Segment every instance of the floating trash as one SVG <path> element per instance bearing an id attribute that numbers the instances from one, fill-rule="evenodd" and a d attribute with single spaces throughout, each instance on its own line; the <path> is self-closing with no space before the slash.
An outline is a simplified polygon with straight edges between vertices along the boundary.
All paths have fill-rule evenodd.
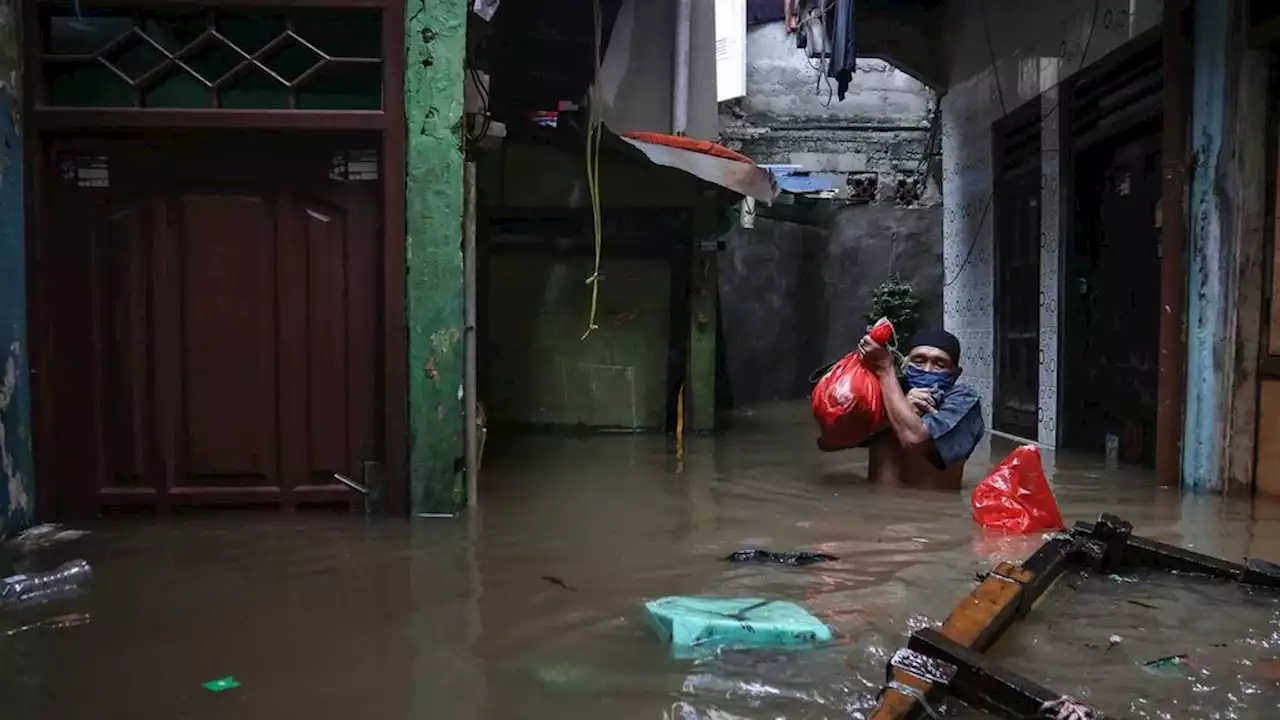
<path id="1" fill-rule="evenodd" d="M 790 601 L 730 598 L 700 598 L 672 596 L 645 603 L 650 624 L 663 641 L 670 644 L 676 658 L 690 658 L 722 648 L 743 649 L 751 648 L 790 649 L 812 648 L 832 640 L 833 634 L 830 628 L 804 608 Z"/>
<path id="2" fill-rule="evenodd" d="M 219 693 L 236 688 L 241 687 L 241 683 L 236 680 L 233 676 L 227 676 L 222 678 L 205 682 L 201 684 L 203 688 L 211 692 Z"/>
<path id="3" fill-rule="evenodd" d="M 1184 668 L 1192 666 L 1188 655 L 1181 654 L 1158 658 L 1141 664 L 1142 668 L 1150 674 L 1167 677 L 1181 677 L 1185 674 Z"/>
<path id="4" fill-rule="evenodd" d="M 74 613 L 58 616 L 2 632 L 4 636 L 9 637 L 25 632 L 38 629 L 53 629 L 73 627 L 89 624 L 91 620 L 91 615 L 87 613 Z"/>
<path id="5" fill-rule="evenodd" d="M 4 544 L 25 549 L 34 549 L 75 540 L 87 535 L 88 531 L 69 529 L 62 525 L 53 523 L 47 523 L 32 527 L 9 540 Z"/>
<path id="6" fill-rule="evenodd" d="M 817 563 L 836 561 L 840 558 L 825 553 L 805 551 L 795 551 L 775 552 L 759 549 L 749 549 L 735 552 L 727 556 L 724 560 L 732 562 L 771 562 L 795 566 L 804 566 Z"/>

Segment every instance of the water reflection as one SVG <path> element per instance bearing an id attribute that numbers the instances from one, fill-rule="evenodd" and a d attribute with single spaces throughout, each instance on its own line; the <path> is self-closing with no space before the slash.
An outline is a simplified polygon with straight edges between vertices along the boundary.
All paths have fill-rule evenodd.
<path id="1" fill-rule="evenodd" d="M 26 718 L 436 718 L 848 718 L 869 714 L 889 656 L 910 630 L 937 623 L 994 561 L 1024 558 L 1041 540 L 987 534 L 971 523 L 966 494 L 866 486 L 864 453 L 818 454 L 805 408 L 786 406 L 760 410 L 722 438 L 690 437 L 678 474 L 667 438 L 638 436 L 490 438 L 483 481 L 484 513 L 453 521 L 380 521 L 327 516 L 201 517 L 163 523 L 104 523 L 89 537 L 36 558 L 41 567 L 79 554 L 94 564 L 98 581 L 89 597 L 31 614 L 0 615 L 0 695 L 7 717 Z M 1280 697 L 1280 615 L 1275 596 L 1183 577 L 1143 577 L 1136 583 L 1075 575 L 1064 579 L 993 655 L 1049 686 L 1132 718 L 1268 718 Z M 1140 472 L 1061 455 L 1046 464 L 1069 522 L 1114 511 L 1145 535 L 1231 558 L 1252 555 L 1280 559 L 1280 506 L 1181 496 Z M 674 594 L 762 596 L 801 601 L 838 631 L 835 646 L 797 653 L 725 653 L 699 662 L 675 661 L 642 622 L 643 600 Z M 724 563 L 719 558 L 750 546 L 821 551 L 841 560 L 802 568 Z M 5 637 L 2 631 L 68 613 L 92 613 L 92 624 L 34 629 Z M 969 465 L 968 489 L 1012 446 L 994 440 Z M 1177 654 L 1190 658 L 1187 674 L 1152 676 L 1140 663 Z M 212 695 L 198 684 L 228 674 L 243 683 L 236 691 Z M 1112 634 L 1124 641 L 1107 651 Z"/>

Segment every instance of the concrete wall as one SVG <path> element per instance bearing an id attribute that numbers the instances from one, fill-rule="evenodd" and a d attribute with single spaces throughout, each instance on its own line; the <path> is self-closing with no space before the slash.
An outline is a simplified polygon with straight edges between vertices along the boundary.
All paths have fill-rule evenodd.
<path id="1" fill-rule="evenodd" d="M 918 81 L 883 60 L 859 59 L 856 73 L 845 101 L 829 99 L 827 80 L 818 78 L 817 60 L 807 60 L 803 50 L 796 48 L 794 37 L 786 34 L 784 23 L 769 23 L 749 28 L 746 36 L 747 76 L 747 94 L 740 104 L 748 120 L 761 125 L 785 124 L 789 120 L 818 121 L 826 119 L 852 123 L 917 124 L 927 121 L 934 95 Z M 830 89 L 834 91 L 835 81 L 831 80 Z"/>
<path id="2" fill-rule="evenodd" d="M 1266 191 L 1270 51 L 1240 42 L 1248 26 L 1244 0 L 1193 3 L 1193 89 L 1190 119 L 1191 150 L 1197 162 L 1189 183 L 1187 346 L 1187 387 L 1181 482 L 1186 490 L 1250 492 L 1255 484 L 1255 449 L 1274 436 L 1274 428 L 1258 428 L 1259 391 L 1258 372 L 1263 314 L 1266 211 L 1271 202 Z M 1272 491 L 1274 484 L 1257 477 L 1260 491 Z"/>
<path id="3" fill-rule="evenodd" d="M 23 171 L 21 146 L 20 59 L 17 3 L 12 0 L 0 0 L 0 538 L 21 530 L 32 522 L 34 505 L 34 473 L 31 442 L 30 390 L 26 335 L 25 242 L 23 234 Z"/>
<path id="4" fill-rule="evenodd" d="M 982 393 L 984 414 L 990 427 L 993 383 L 993 269 L 992 216 L 986 210 L 992 195 L 991 123 L 1028 101 L 1039 98 L 1045 115 L 1042 132 L 1042 215 L 1039 416 L 1038 442 L 1052 447 L 1057 443 L 1059 232 L 1058 83 L 1160 22 L 1160 0 L 1070 0 L 1028 3 L 1014 0 L 988 0 L 982 3 L 957 3 L 948 24 L 952 31 L 950 66 L 953 70 L 952 86 L 942 100 L 942 187 L 946 202 L 943 227 L 945 281 L 944 312 L 946 326 L 960 338 L 966 352 L 966 379 Z"/>
<path id="5" fill-rule="evenodd" d="M 601 69 L 602 116 L 607 126 L 619 133 L 638 131 L 671 132 L 671 124 L 676 0 L 626 0 L 620 10 Z M 714 3 L 709 0 L 692 2 L 693 12 L 691 35 L 688 136 L 714 140 L 717 130 L 716 82 L 714 43 Z"/>
<path id="6" fill-rule="evenodd" d="M 444 0 L 423 0 L 410 10 L 406 30 L 405 110 L 408 124 L 406 159 L 406 231 L 407 257 L 409 479 L 411 512 L 453 512 L 464 502 L 461 477 L 454 465 L 462 455 L 463 287 L 461 244 L 463 209 L 461 127 L 466 27 L 468 4 Z"/>
<path id="7" fill-rule="evenodd" d="M 591 276 L 594 267 L 591 257 L 542 256 L 527 254 L 494 254 L 488 264 L 488 293 L 485 325 L 485 403 L 489 423 L 627 429 L 659 429 L 666 421 L 671 269 L 666 261 L 608 257 L 597 306 L 597 329 L 584 339 L 592 295 L 582 279 Z"/>
<path id="8" fill-rule="evenodd" d="M 728 248 L 719 270 L 726 369 L 733 403 L 739 405 L 806 396 L 810 389 L 806 379 L 813 369 L 848 352 L 865 331 L 873 290 L 894 273 L 913 285 L 922 300 L 922 322 L 941 324 L 941 201 L 934 163 L 925 157 L 936 96 L 926 86 L 882 60 L 862 59 L 844 102 L 829 96 L 827 83 L 778 22 L 750 28 L 747 35 L 747 96 L 721 105 L 722 141 L 760 163 L 801 165 L 806 170 L 831 174 L 842 184 L 849 173 L 877 173 L 878 202 L 810 213 L 810 225 L 757 218 L 755 230 L 736 229 L 727 239 Z M 925 175 L 925 192 L 920 201 L 902 207 L 893 201 L 898 179 L 915 178 Z"/>
<path id="9" fill-rule="evenodd" d="M 905 212 L 888 204 L 840 208 L 818 227 L 758 218 L 754 229 L 736 229 L 729 234 L 719 269 L 725 365 L 731 402 L 737 406 L 806 396 L 812 389 L 807 379 L 814 369 L 849 352 L 865 332 L 875 286 L 894 273 L 916 286 L 923 301 L 919 310 L 922 325 L 941 325 L 941 215 L 936 208 Z"/>

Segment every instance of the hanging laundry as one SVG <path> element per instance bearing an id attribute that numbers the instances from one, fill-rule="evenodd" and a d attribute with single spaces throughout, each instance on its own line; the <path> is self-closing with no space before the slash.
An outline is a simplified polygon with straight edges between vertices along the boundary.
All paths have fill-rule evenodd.
<path id="1" fill-rule="evenodd" d="M 835 21 L 832 26 L 832 49 L 830 62 L 828 68 L 828 76 L 837 80 L 837 94 L 840 101 L 844 100 L 854 72 L 856 68 L 854 7 L 853 0 L 835 0 Z"/>

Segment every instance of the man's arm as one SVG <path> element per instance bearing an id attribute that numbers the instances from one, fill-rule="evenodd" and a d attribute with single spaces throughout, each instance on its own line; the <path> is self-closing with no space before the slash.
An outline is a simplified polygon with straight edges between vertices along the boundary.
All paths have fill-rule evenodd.
<path id="1" fill-rule="evenodd" d="M 933 443 L 933 438 L 921 417 L 919 412 L 906 397 L 894 368 L 890 364 L 889 368 L 879 368 L 876 373 L 880 384 L 884 406 L 891 427 L 901 446 L 905 449 L 918 452 L 930 450 Z"/>

